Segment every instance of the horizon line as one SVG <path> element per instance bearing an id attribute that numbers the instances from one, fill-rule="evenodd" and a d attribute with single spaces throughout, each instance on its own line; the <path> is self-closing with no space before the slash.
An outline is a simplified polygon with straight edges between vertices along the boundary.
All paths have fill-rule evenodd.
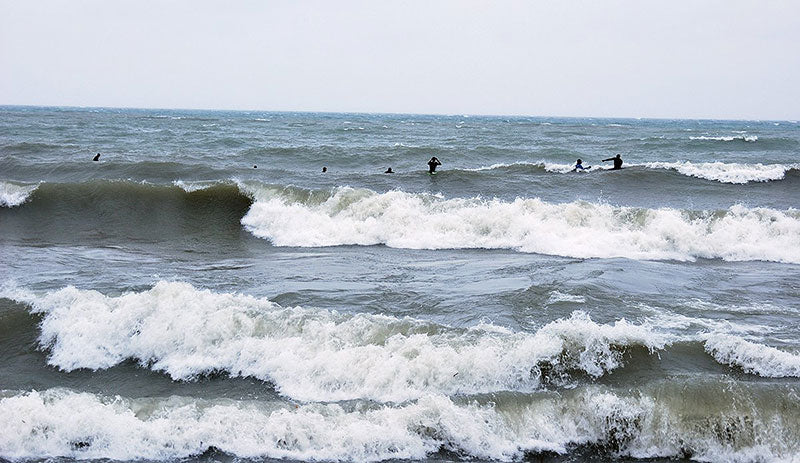
<path id="1" fill-rule="evenodd" d="M 342 114 L 365 115 L 416 116 L 463 117 L 525 118 L 548 119 L 599 119 L 622 120 L 663 120 L 696 121 L 762 122 L 781 122 L 798 123 L 798 119 L 763 119 L 698 117 L 700 118 L 682 117 L 665 117 L 605 116 L 526 115 L 522 114 L 436 113 L 395 112 L 385 111 L 341 111 L 319 110 L 280 110 L 246 109 L 198 108 L 135 107 L 131 106 L 100 106 L 88 105 L 84 106 L 68 105 L 7 104 L 0 104 L 0 108 L 36 108 L 79 109 L 127 110 L 138 111 L 175 111 L 232 112 L 245 113 L 249 112 L 303 114 Z"/>

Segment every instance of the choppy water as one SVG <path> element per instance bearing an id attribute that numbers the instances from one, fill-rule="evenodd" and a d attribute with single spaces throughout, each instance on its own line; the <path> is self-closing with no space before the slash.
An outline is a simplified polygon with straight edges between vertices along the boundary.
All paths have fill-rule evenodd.
<path id="1" fill-rule="evenodd" d="M 37 108 L 0 107 L 0 458 L 10 460 L 264 461 L 269 459 L 367 461 L 400 460 L 489 460 L 598 461 L 690 458 L 705 461 L 797 461 L 800 453 L 800 125 L 795 121 L 685 121 Z M 436 176 L 428 176 L 426 162 L 434 154 L 444 163 Z M 620 172 L 600 160 L 620 153 L 626 163 Z M 584 173 L 570 172 L 577 157 L 593 167 Z"/>

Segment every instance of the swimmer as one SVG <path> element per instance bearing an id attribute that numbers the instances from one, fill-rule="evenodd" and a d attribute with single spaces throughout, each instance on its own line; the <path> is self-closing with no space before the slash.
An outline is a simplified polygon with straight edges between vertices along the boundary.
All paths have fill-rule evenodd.
<path id="1" fill-rule="evenodd" d="M 92 160 L 95 161 L 99 161 L 100 155 L 100 153 L 97 153 L 93 158 Z"/>
<path id="2" fill-rule="evenodd" d="M 394 173 L 394 172 L 391 167 L 387 167 L 389 168 L 383 173 Z"/>
<path id="3" fill-rule="evenodd" d="M 582 165 L 582 160 L 578 158 L 574 167 L 573 172 L 586 170 L 586 169 L 592 167 L 590 166 L 585 169 Z"/>
<path id="4" fill-rule="evenodd" d="M 325 173 L 327 172 L 327 167 L 323 166 L 322 168 L 322 172 Z"/>

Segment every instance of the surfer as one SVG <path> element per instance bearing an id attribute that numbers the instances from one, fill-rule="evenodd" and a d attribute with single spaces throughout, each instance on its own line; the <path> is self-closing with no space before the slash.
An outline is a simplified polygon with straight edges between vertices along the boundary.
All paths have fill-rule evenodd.
<path id="1" fill-rule="evenodd" d="M 431 174 L 435 173 L 436 167 L 441 165 L 441 163 L 438 159 L 437 157 L 433 156 L 428 162 L 429 169 L 429 173 Z"/>
<path id="2" fill-rule="evenodd" d="M 100 153 L 97 153 L 93 158 L 92 160 L 95 161 L 99 161 L 100 155 Z"/>
<path id="3" fill-rule="evenodd" d="M 387 167 L 389 168 L 383 173 L 391 174 L 389 173 L 394 173 L 394 172 L 391 167 Z"/>
<path id="4" fill-rule="evenodd" d="M 585 170 L 587 169 L 582 166 L 582 160 L 578 158 L 574 167 L 573 172 L 576 172 L 580 170 Z"/>
<path id="5" fill-rule="evenodd" d="M 323 166 L 322 168 L 322 172 L 325 173 L 327 172 L 327 167 Z"/>
<path id="6" fill-rule="evenodd" d="M 606 159 L 603 159 L 602 162 L 611 161 L 613 161 L 613 165 L 612 170 L 618 170 L 622 168 L 623 161 L 622 160 L 619 154 L 618 153 L 615 157 Z"/>

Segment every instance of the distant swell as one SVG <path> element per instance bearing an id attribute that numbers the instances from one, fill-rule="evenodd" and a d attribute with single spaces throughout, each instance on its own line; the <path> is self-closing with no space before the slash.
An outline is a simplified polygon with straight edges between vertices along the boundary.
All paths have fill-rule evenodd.
<path id="1" fill-rule="evenodd" d="M 698 258 L 718 258 L 731 261 L 760 260 L 800 264 L 800 212 L 738 206 L 719 211 L 688 211 L 665 208 L 653 209 L 622 207 L 579 201 L 563 204 L 554 204 L 535 199 L 519 198 L 510 202 L 477 198 L 465 199 L 445 199 L 437 196 L 396 191 L 381 193 L 360 189 L 340 188 L 329 194 L 308 194 L 304 197 L 274 188 L 258 188 L 251 191 L 256 201 L 241 222 L 256 236 L 268 239 L 277 246 L 387 245 L 391 247 L 417 249 L 451 249 L 466 248 L 511 249 L 526 252 L 584 258 L 611 258 L 692 260 Z"/>
<path id="2" fill-rule="evenodd" d="M 736 142 L 734 141 L 745 142 L 749 142 L 753 143 L 758 141 L 759 137 L 755 135 L 737 135 L 715 136 L 696 136 L 688 137 L 692 140 L 713 141 Z"/>
<path id="3" fill-rule="evenodd" d="M 654 162 L 639 164 L 626 164 L 625 166 L 629 171 L 650 170 L 655 173 L 665 170 L 671 170 L 686 176 L 730 184 L 746 184 L 752 182 L 766 182 L 784 180 L 789 173 L 800 174 L 800 164 L 762 164 L 707 162 L 673 161 L 675 162 Z M 470 173 L 495 172 L 507 174 L 512 173 L 519 175 L 531 175 L 549 173 L 569 173 L 574 171 L 574 164 L 543 162 L 522 162 L 507 164 L 500 163 L 485 167 L 463 170 Z M 598 162 L 590 168 L 589 162 L 583 162 L 587 170 L 580 173 L 586 174 L 609 169 L 611 167 Z M 665 185 L 669 182 L 669 178 L 663 178 Z"/>

